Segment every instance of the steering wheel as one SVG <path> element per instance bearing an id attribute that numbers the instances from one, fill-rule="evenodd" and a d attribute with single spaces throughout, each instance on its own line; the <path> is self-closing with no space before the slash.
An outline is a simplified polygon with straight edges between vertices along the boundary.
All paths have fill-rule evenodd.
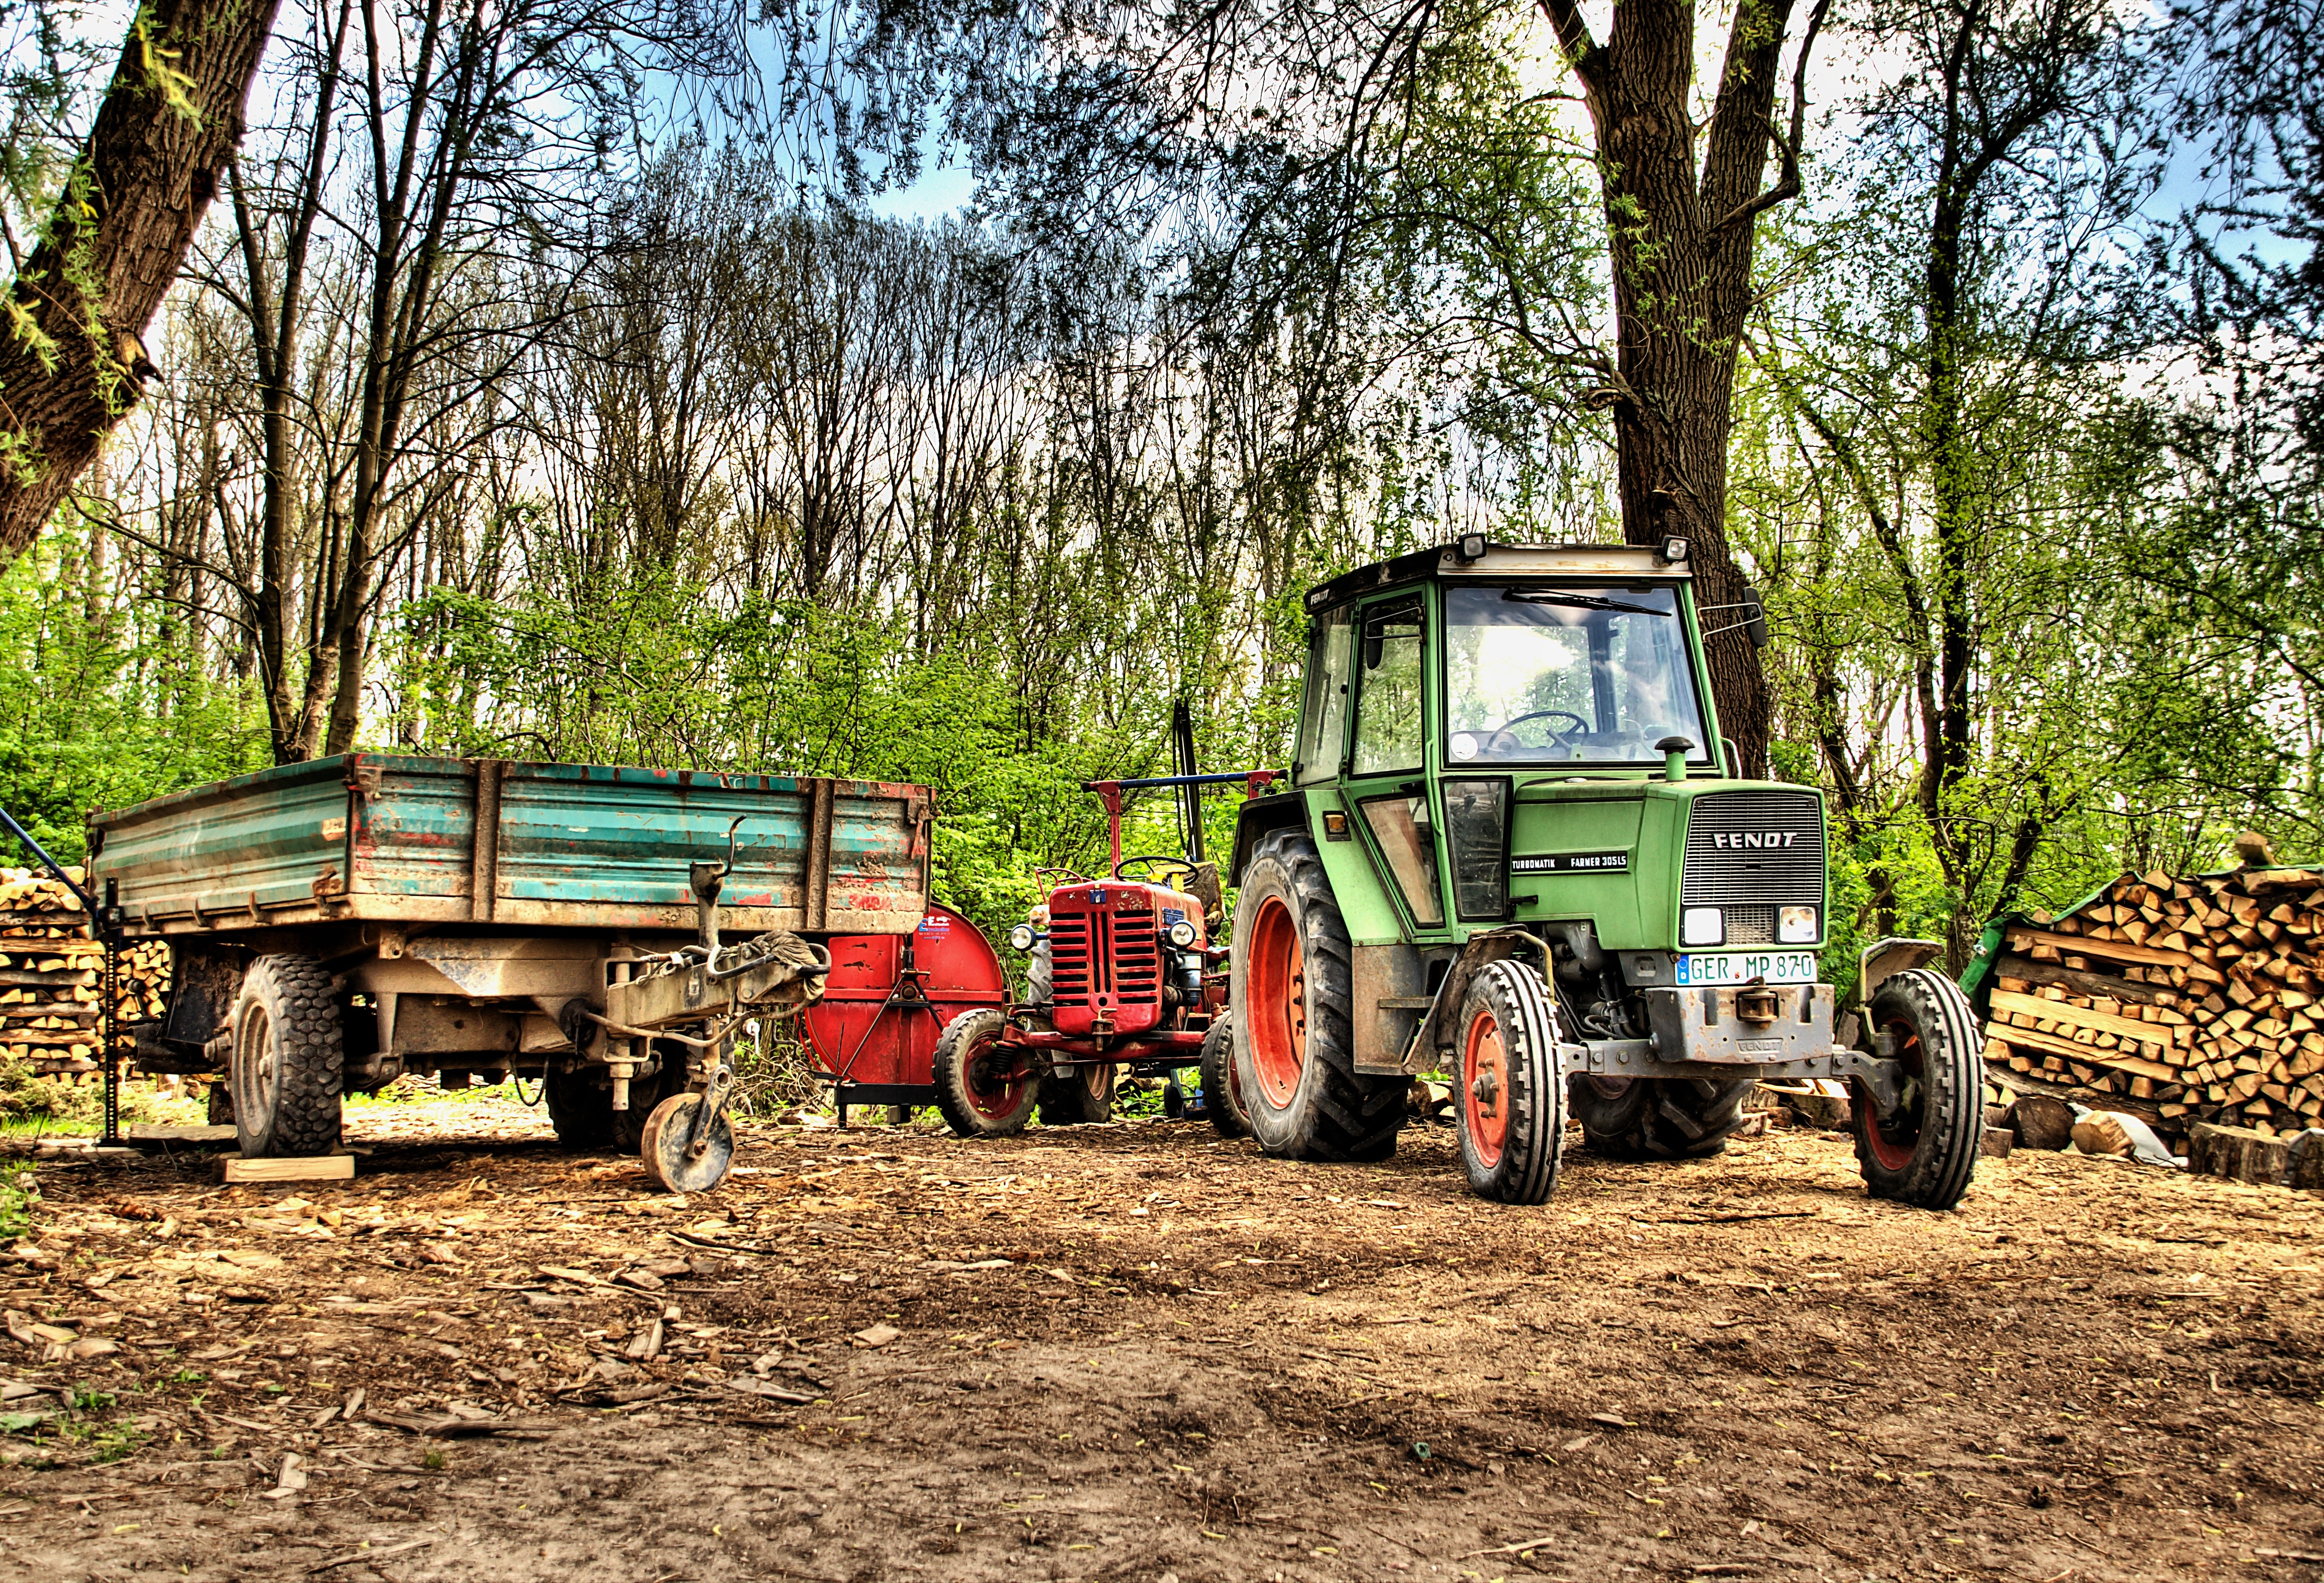
<path id="1" fill-rule="evenodd" d="M 1513 733 L 1516 727 L 1532 721 L 1546 719 L 1563 719 L 1572 722 L 1571 731 L 1550 730 L 1551 742 L 1543 746 L 1555 745 L 1569 736 L 1585 733 L 1591 729 L 1590 722 L 1573 712 L 1559 709 L 1544 709 L 1514 717 L 1489 732 L 1487 743 L 1487 751 L 1497 755 L 1522 750 L 1526 747 Z"/>
<path id="2" fill-rule="evenodd" d="M 1127 857 L 1115 866 L 1113 872 L 1115 879 L 1155 884 L 1176 889 L 1179 879 L 1192 878 L 1196 871 L 1194 864 L 1181 858 L 1157 854 Z M 1130 872 L 1134 867 L 1140 870 L 1135 874 Z"/>

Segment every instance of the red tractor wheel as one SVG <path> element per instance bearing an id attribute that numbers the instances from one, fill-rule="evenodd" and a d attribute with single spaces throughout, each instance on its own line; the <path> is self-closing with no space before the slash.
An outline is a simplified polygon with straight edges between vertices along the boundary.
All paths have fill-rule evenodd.
<path id="1" fill-rule="evenodd" d="M 1560 1072 L 1556 1008 L 1539 974 L 1524 963 L 1504 961 L 1487 964 L 1470 980 L 1459 1023 L 1460 1151 L 1471 1187 L 1480 1195 L 1503 1202 L 1538 1204 L 1550 1197 L 1559 1173 L 1565 1135 L 1565 1087 Z"/>
<path id="2" fill-rule="evenodd" d="M 1233 1057 L 1233 1032 L 1231 1014 L 1222 1012 L 1213 1021 L 1201 1048 L 1200 1079 L 1206 1113 L 1222 1137 L 1237 1138 L 1248 1136 L 1251 1128 L 1237 1078 L 1237 1066 Z"/>
<path id="3" fill-rule="evenodd" d="M 1245 872 L 1237 913 L 1233 951 L 1232 1030 L 1240 1098 L 1254 1137 L 1268 1155 L 1320 1162 L 1380 1161 L 1392 1155 L 1404 1118 L 1407 1080 L 1359 1072 L 1354 1068 L 1351 948 L 1345 926 L 1314 843 L 1304 832 L 1279 831 L 1262 839 Z"/>
<path id="4" fill-rule="evenodd" d="M 1297 925 L 1284 897 L 1269 895 L 1261 901 L 1250 932 L 1250 998 L 1246 1002 L 1253 1075 L 1269 1101 L 1278 1109 L 1290 1104 L 1305 1064 L 1307 1026 L 1305 964 Z"/>
<path id="5" fill-rule="evenodd" d="M 1039 1120 L 1046 1126 L 1105 1122 L 1111 1118 L 1114 1096 L 1114 1070 L 1106 1063 L 1086 1062 L 1079 1063 L 1071 1073 L 1043 1078 L 1038 1084 Z"/>
<path id="6" fill-rule="evenodd" d="M 1007 1017 L 998 1008 L 983 1008 L 964 1012 L 946 1026 L 937 1041 L 932 1063 L 937 1108 L 955 1134 L 964 1137 L 1012 1136 L 1022 1131 L 1032 1113 L 1039 1086 L 1017 1053 L 1000 1043 Z"/>

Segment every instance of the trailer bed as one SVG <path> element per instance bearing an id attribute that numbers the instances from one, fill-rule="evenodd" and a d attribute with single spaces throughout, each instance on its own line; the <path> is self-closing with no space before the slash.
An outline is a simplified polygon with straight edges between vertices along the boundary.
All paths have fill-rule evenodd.
<path id="1" fill-rule="evenodd" d="M 726 857 L 729 824 L 743 815 L 722 905 L 727 927 L 741 932 L 908 934 L 927 906 L 929 794 L 918 786 L 852 780 L 482 759 L 353 753 L 256 772 L 90 818 L 94 874 L 131 934 L 216 934 L 317 924 L 480 925 L 595 930 L 691 930 L 696 917 L 687 866 Z"/>

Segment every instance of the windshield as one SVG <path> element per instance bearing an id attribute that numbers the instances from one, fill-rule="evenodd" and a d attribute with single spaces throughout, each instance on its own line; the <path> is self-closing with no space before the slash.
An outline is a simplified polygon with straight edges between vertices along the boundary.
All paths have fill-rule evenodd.
<path id="1" fill-rule="evenodd" d="M 1676 734 L 1695 744 L 1690 759 L 1711 761 L 1675 591 L 1670 584 L 1612 584 L 1585 587 L 1455 584 L 1444 588 L 1448 759 L 1453 763 L 1514 762 L 1658 763 L 1655 742 Z"/>

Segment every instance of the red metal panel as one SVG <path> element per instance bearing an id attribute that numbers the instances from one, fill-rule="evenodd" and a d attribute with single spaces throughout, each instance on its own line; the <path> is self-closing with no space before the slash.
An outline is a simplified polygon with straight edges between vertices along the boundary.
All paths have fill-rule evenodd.
<path id="1" fill-rule="evenodd" d="M 834 965 L 823 995 L 804 1014 L 807 1042 L 819 1074 L 866 1084 L 931 1084 L 934 1047 L 943 1026 L 966 1009 L 1006 1004 L 1006 980 L 995 951 L 973 922 L 940 904 L 933 904 L 911 935 L 853 935 L 835 937 L 828 942 Z M 914 985 L 904 985 L 904 946 L 911 945 Z"/>

